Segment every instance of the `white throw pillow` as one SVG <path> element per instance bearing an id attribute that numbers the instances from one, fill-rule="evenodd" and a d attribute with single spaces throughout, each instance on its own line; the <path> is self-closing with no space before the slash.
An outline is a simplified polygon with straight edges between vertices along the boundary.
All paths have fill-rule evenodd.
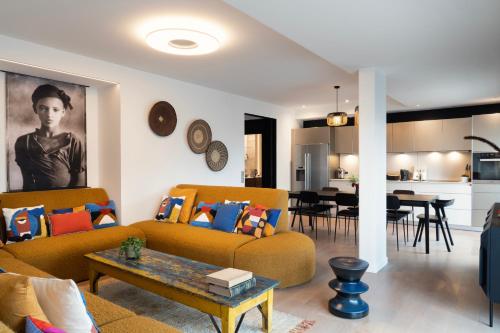
<path id="1" fill-rule="evenodd" d="M 38 301 L 43 311 L 47 317 L 50 323 L 68 333 L 89 333 L 97 331 L 87 311 L 83 300 L 79 290 L 76 284 L 73 280 L 65 280 L 53 278 L 40 278 L 32 277 L 31 280 Z"/>

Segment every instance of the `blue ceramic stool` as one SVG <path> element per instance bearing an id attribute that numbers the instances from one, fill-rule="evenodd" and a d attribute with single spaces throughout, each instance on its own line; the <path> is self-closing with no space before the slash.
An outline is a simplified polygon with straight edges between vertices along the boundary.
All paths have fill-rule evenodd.
<path id="1" fill-rule="evenodd" d="M 368 267 L 369 263 L 363 260 L 351 257 L 334 257 L 329 260 L 329 264 L 337 277 L 329 282 L 329 286 L 338 293 L 337 295 L 329 301 L 329 311 L 336 316 L 349 319 L 358 319 L 367 316 L 369 312 L 369 305 L 361 299 L 360 295 L 369 289 L 368 285 L 360 281 L 362 276 Z"/>

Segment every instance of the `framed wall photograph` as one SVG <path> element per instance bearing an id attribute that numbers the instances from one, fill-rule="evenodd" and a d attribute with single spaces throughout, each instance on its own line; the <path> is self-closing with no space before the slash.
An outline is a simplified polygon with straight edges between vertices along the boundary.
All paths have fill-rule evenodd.
<path id="1" fill-rule="evenodd" d="M 86 141 L 86 91 L 85 86 L 42 78 L 13 73 L 6 73 L 6 105 L 7 179 L 8 191 L 27 191 L 87 187 Z"/>

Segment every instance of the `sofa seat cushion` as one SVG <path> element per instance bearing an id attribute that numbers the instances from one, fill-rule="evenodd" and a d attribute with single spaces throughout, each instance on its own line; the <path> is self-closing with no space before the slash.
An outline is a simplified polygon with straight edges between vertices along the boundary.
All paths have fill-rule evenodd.
<path id="1" fill-rule="evenodd" d="M 9 252 L 19 259 L 55 276 L 64 279 L 71 278 L 77 282 L 88 280 L 88 264 L 84 257 L 85 254 L 111 248 L 119 247 L 122 241 L 131 236 L 138 237 L 144 239 L 144 235 L 142 231 L 136 228 L 119 226 L 115 227 L 57 236 L 32 240 L 28 242 L 9 244 L 5 245 L 3 249 Z"/>
<path id="2" fill-rule="evenodd" d="M 8 252 L 4 250 L 0 249 L 0 258 L 14 258 L 14 256 Z"/>
<path id="3" fill-rule="evenodd" d="M 7 272 L 15 273 L 29 276 L 40 277 L 52 277 L 51 275 L 39 269 L 20 260 L 13 257 L 9 258 L 0 258 L 0 267 Z"/>
<path id="4" fill-rule="evenodd" d="M 100 327 L 101 333 L 121 333 L 125 332 L 130 333 L 180 333 L 180 331 L 161 322 L 155 320 L 151 318 L 140 316 L 134 316 L 123 319 L 111 322 Z"/>
<path id="5" fill-rule="evenodd" d="M 246 243 L 254 241 L 255 237 L 196 227 L 184 224 L 168 224 L 151 221 L 146 221 L 133 224 L 132 226 L 141 229 L 146 236 L 148 248 L 170 254 L 186 257 L 195 260 L 225 267 L 233 267 L 235 250 Z"/>
<path id="6" fill-rule="evenodd" d="M 87 305 L 87 309 L 94 319 L 98 327 L 102 326 L 115 321 L 134 316 L 136 316 L 134 312 L 131 311 L 88 292 L 85 292 L 85 298 Z"/>
<path id="7" fill-rule="evenodd" d="M 312 279 L 315 273 L 315 245 L 311 238 L 300 233 L 294 232 L 281 232 L 270 237 L 266 237 L 247 243 L 236 249 L 234 264 L 235 268 L 251 271 L 255 274 L 259 275 L 280 281 L 279 289 L 304 283 Z"/>

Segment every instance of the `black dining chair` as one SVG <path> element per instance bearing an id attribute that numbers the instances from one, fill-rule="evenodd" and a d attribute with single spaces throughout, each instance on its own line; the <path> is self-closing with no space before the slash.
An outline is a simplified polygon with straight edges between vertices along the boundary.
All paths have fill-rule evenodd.
<path id="1" fill-rule="evenodd" d="M 332 217 L 331 212 L 332 209 L 336 208 L 336 206 L 332 201 L 328 201 L 324 200 L 322 202 L 325 206 L 329 206 L 329 215 L 330 219 Z M 323 186 L 322 191 L 329 192 L 339 192 L 339 189 L 336 187 L 324 187 Z M 323 226 L 324 224 L 325 218 L 323 221 Z"/>
<path id="2" fill-rule="evenodd" d="M 298 198 L 295 199 L 295 204 L 294 206 L 292 202 L 293 198 L 290 198 L 290 202 L 291 206 L 288 207 L 288 211 L 289 213 L 293 213 L 293 217 L 291 225 L 291 228 L 295 227 L 294 226 L 296 216 L 299 211 L 299 205 L 300 199 Z"/>
<path id="3" fill-rule="evenodd" d="M 300 223 L 299 228 L 304 234 L 304 228 L 302 218 L 302 216 L 308 216 L 312 227 L 315 229 L 316 238 L 317 240 L 318 234 L 317 221 L 318 217 L 328 218 L 328 226 L 329 234 L 331 228 L 329 214 L 330 209 L 328 205 L 321 204 L 318 193 L 313 191 L 301 191 L 299 199 L 299 207 Z"/>
<path id="4" fill-rule="evenodd" d="M 409 238 L 409 216 L 411 213 L 412 218 L 413 236 L 415 236 L 415 222 L 414 207 L 410 205 L 411 209 L 410 211 L 406 210 L 401 210 L 401 212 L 408 213 L 406 223 L 407 221 L 406 228 L 406 233 L 408 240 Z M 411 190 L 395 190 L 394 189 L 393 194 L 398 194 L 415 195 L 415 192 Z"/>
<path id="5" fill-rule="evenodd" d="M 445 208 L 450 206 L 454 204 L 454 199 L 446 200 L 442 200 L 436 199 L 431 205 L 435 211 L 435 215 L 429 215 L 429 223 L 434 223 L 436 226 L 436 240 L 439 241 L 439 229 L 441 229 L 445 242 L 448 252 L 451 252 L 451 250 L 446 233 L 445 232 L 444 227 L 446 227 L 449 239 L 452 246 L 454 246 L 454 244 L 448 223 L 448 219 L 446 215 Z M 425 221 L 425 214 L 420 214 L 416 217 L 420 220 L 417 229 L 417 236 L 419 241 L 421 241 L 422 235 L 424 229 Z"/>
<path id="6" fill-rule="evenodd" d="M 400 201 L 398 197 L 394 195 L 387 195 L 387 219 L 386 228 L 388 224 L 391 221 L 396 228 L 396 233 L 397 251 L 399 251 L 399 231 L 398 224 L 399 226 L 399 221 L 403 220 L 403 231 L 404 241 L 406 245 L 406 237 L 405 230 L 404 219 L 408 217 L 409 211 L 400 210 L 401 204 L 400 206 Z"/>
<path id="7" fill-rule="evenodd" d="M 336 240 L 337 226 L 339 217 L 344 217 L 344 233 L 346 237 L 348 233 L 348 228 L 352 219 L 354 223 L 355 240 L 355 244 L 357 244 L 357 225 L 359 217 L 359 211 L 358 207 L 359 203 L 359 198 L 355 194 L 349 193 L 337 193 L 335 201 L 337 206 L 336 211 L 334 233 L 334 243 Z M 340 209 L 340 207 L 348 207 L 345 209 Z"/>

